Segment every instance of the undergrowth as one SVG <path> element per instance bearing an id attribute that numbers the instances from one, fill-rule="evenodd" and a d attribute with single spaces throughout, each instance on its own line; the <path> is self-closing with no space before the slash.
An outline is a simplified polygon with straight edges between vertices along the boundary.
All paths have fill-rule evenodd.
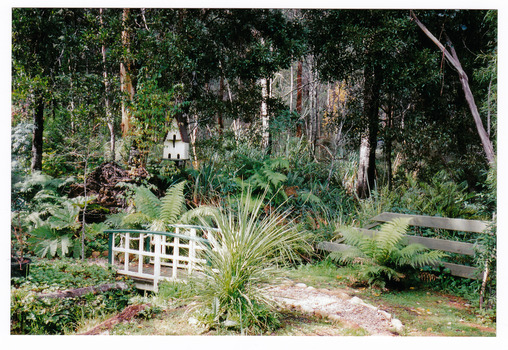
<path id="1" fill-rule="evenodd" d="M 30 275 L 26 278 L 12 278 L 11 295 L 11 334 L 61 334 L 73 332 L 84 320 L 120 311 L 124 309 L 135 292 L 132 286 L 124 290 L 117 289 L 104 292 L 99 294 L 89 293 L 80 297 L 64 298 L 40 298 L 40 293 L 50 293 L 64 290 L 98 285 L 117 282 L 115 269 L 109 268 L 68 259 L 56 260 L 40 260 L 35 261 L 30 267 Z"/>

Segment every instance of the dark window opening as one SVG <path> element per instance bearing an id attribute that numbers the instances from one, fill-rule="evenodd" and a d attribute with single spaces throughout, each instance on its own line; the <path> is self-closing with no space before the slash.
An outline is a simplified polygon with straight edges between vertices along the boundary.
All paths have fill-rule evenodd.
<path id="1" fill-rule="evenodd" d="M 176 135 L 173 135 L 173 149 L 175 147 L 176 139 Z"/>

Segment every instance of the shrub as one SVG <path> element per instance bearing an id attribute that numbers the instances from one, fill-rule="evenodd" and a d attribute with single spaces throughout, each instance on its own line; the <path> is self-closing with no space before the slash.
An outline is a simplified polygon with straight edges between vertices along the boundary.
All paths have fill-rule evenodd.
<path id="1" fill-rule="evenodd" d="M 420 244 L 408 244 L 403 243 L 403 237 L 409 225 L 409 219 L 398 218 L 390 222 L 383 224 L 379 231 L 371 237 L 359 231 L 352 229 L 343 229 L 340 233 L 349 248 L 331 253 L 330 258 L 337 262 L 348 264 L 359 264 L 358 276 L 361 281 L 384 288 L 389 281 L 398 281 L 416 276 L 416 268 L 437 263 L 442 257 L 447 256 L 442 251 L 431 250 Z"/>
<path id="2" fill-rule="evenodd" d="M 66 298 L 38 298 L 38 293 L 48 293 L 62 290 L 92 286 L 116 282 L 116 271 L 111 267 L 103 267 L 96 265 L 91 265 L 67 259 L 49 261 L 45 260 L 39 260 L 33 263 L 30 268 L 30 275 L 26 278 L 17 278 L 13 279 L 14 284 L 11 289 L 11 334 L 61 334 L 74 331 L 82 320 L 99 316 L 119 311 L 126 307 L 130 298 L 133 294 L 133 287 L 123 290 L 111 290 L 98 294 L 89 293 L 80 297 Z"/>

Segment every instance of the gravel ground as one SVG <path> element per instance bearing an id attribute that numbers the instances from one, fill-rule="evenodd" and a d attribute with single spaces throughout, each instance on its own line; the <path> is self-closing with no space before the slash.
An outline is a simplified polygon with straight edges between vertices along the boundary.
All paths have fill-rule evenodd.
<path id="1" fill-rule="evenodd" d="M 285 285 L 268 288 L 269 292 L 275 300 L 291 308 L 297 308 L 304 312 L 359 326 L 368 332 L 372 335 L 392 336 L 397 334 L 402 331 L 402 325 L 399 320 L 395 319 L 388 313 L 362 301 L 357 297 L 352 297 L 344 293 L 322 289 L 316 289 L 301 283 L 290 285 Z"/>

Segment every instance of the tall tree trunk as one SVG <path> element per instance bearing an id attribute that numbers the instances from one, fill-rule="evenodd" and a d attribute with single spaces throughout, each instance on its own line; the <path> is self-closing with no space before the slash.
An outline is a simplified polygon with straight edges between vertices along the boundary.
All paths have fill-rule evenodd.
<path id="1" fill-rule="evenodd" d="M 35 106 L 33 114 L 34 131 L 32 137 L 32 154 L 31 171 L 42 171 L 43 141 L 44 115 L 44 102 L 42 92 L 38 91 L 35 94 Z"/>
<path id="2" fill-rule="evenodd" d="M 463 69 L 453 46 L 450 40 L 447 38 L 451 53 L 441 43 L 426 27 L 423 23 L 422 24 L 411 9 L 410 13 L 414 21 L 420 28 L 438 47 L 443 53 L 445 57 L 452 65 L 458 73 L 459 77 L 465 96 L 467 102 L 472 115 L 488 162 L 492 165 L 495 161 L 495 154 L 493 146 L 486 131 L 485 130 L 475 102 L 474 97 L 470 89 L 467 75 Z"/>
<path id="3" fill-rule="evenodd" d="M 387 166 L 387 175 L 388 187 L 391 192 L 392 188 L 392 162 L 391 155 L 392 151 L 393 125 L 393 107 L 392 100 L 390 97 L 389 105 L 386 113 L 387 117 L 385 128 L 386 128 L 385 133 L 385 144 L 384 148 L 385 158 Z"/>
<path id="4" fill-rule="evenodd" d="M 309 95 L 309 131 L 308 136 L 309 140 L 312 145 L 314 155 L 318 156 L 319 125 L 318 106 L 317 93 L 318 95 L 316 71 L 314 65 L 314 61 L 312 55 L 309 58 L 309 66 L 308 73 L 309 79 L 308 83 Z"/>
<path id="5" fill-rule="evenodd" d="M 105 106 L 106 120 L 110 134 L 110 143 L 111 161 L 114 162 L 116 158 L 116 148 L 115 150 L 116 143 L 114 123 L 113 115 L 111 111 L 109 95 L 110 92 L 109 88 L 108 75 L 106 61 L 106 49 L 103 43 L 102 48 L 103 77 L 105 92 Z M 101 7 L 100 12 L 100 19 L 101 29 L 103 29 L 103 10 Z"/>
<path id="6" fill-rule="evenodd" d="M 266 78 L 261 78 L 260 81 L 262 97 L 261 106 L 261 113 L 262 131 L 261 129 L 262 135 L 262 145 L 263 149 L 267 150 L 269 145 L 269 119 L 267 103 L 268 95 L 268 83 Z"/>
<path id="7" fill-rule="evenodd" d="M 298 61 L 297 76 L 297 93 L 296 106 L 296 110 L 300 118 L 301 118 L 302 112 L 302 102 L 303 86 L 302 81 L 303 67 L 303 63 L 302 61 Z M 302 127 L 301 123 L 298 123 L 297 126 L 296 136 L 301 138 L 302 134 Z"/>
<path id="8" fill-rule="evenodd" d="M 224 77 L 221 76 L 220 81 L 219 91 L 219 95 L 221 99 L 222 102 L 225 102 L 227 99 L 225 91 L 224 81 Z M 218 120 L 219 134 L 222 134 L 224 127 L 224 123 L 223 118 L 222 111 L 219 111 L 218 116 Z"/>
<path id="9" fill-rule="evenodd" d="M 292 113 L 294 109 L 293 106 L 293 89 L 294 85 L 293 81 L 294 77 L 294 72 L 293 65 L 291 65 L 290 68 L 290 93 L 289 97 L 290 97 L 289 105 L 290 109 L 290 113 Z"/>
<path id="10" fill-rule="evenodd" d="M 359 198 L 363 199 L 369 197 L 375 186 L 376 167 L 375 162 L 375 156 L 377 143 L 378 125 L 379 100 L 381 83 L 380 67 L 367 64 L 364 70 L 365 81 L 364 84 L 364 117 L 366 120 L 367 127 L 361 139 L 360 154 L 357 187 L 356 191 Z"/>
<path id="11" fill-rule="evenodd" d="M 129 39 L 130 32 L 128 28 L 128 22 L 130 9 L 124 8 L 122 15 L 122 22 L 123 26 L 122 37 L 122 44 L 127 55 L 120 64 L 120 83 L 122 95 L 122 101 L 121 105 L 122 113 L 122 120 L 121 124 L 122 136 L 124 137 L 128 135 L 130 128 L 131 113 L 129 109 L 127 101 L 125 100 L 126 96 L 131 102 L 133 100 L 135 92 L 131 74 L 132 74 L 132 68 L 129 55 L 130 55 L 130 37 Z"/>

